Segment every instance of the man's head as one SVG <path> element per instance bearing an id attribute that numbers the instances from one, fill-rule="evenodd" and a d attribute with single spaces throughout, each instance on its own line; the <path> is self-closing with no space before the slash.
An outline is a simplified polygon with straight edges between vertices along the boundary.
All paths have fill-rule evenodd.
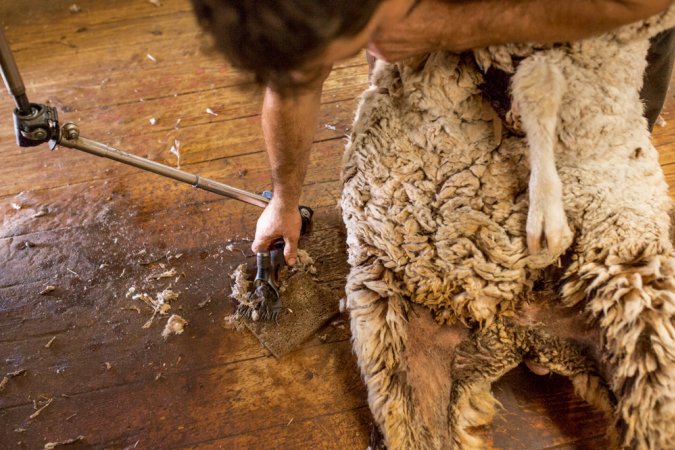
<path id="1" fill-rule="evenodd" d="M 380 23 L 389 19 L 393 16 L 391 4 L 413 3 L 409 0 L 192 0 L 197 17 L 204 28 L 213 35 L 217 48 L 222 51 L 230 62 L 237 67 L 253 73 L 259 81 L 284 88 L 310 81 L 312 69 L 319 70 L 363 48 Z M 305 71 L 304 80 L 299 81 L 296 73 Z M 392 8 L 396 12 L 401 8 Z"/>

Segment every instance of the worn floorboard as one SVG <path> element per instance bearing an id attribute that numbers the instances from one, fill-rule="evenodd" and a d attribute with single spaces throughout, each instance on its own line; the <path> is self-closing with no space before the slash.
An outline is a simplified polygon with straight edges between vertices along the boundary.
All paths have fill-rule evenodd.
<path id="1" fill-rule="evenodd" d="M 263 449 L 272 448 L 363 449 L 367 445 L 372 419 L 350 345 L 348 328 L 342 315 L 289 356 L 277 361 L 249 333 L 226 327 L 224 318 L 231 313 L 229 272 L 241 262 L 255 263 L 249 248 L 259 210 L 108 161 L 67 149 L 19 148 L 14 144 L 10 98 L 0 95 L 0 336 L 0 375 L 25 368 L 25 373 L 10 379 L 0 395 L 0 448 L 42 448 L 45 443 L 85 436 L 69 448 L 152 449 Z M 270 186 L 260 129 L 260 91 L 244 76 L 231 69 L 209 50 L 194 21 L 187 0 L 163 0 L 158 8 L 146 0 L 80 0 L 78 14 L 68 10 L 74 0 L 12 0 L 0 0 L 0 16 L 32 100 L 58 106 L 61 120 L 78 122 L 83 136 L 257 192 Z M 316 259 L 320 283 L 329 288 L 336 303 L 342 295 L 346 270 L 344 233 L 336 206 L 339 191 L 339 165 L 358 96 L 366 84 L 367 68 L 362 55 L 340 64 L 328 80 L 303 200 L 316 209 L 314 229 L 302 244 Z M 558 377 L 537 377 L 519 367 L 493 387 L 504 407 L 489 434 L 493 449 L 602 448 L 603 418 L 575 397 L 569 383 Z M 184 334 L 164 340 L 160 335 L 165 316 L 143 329 L 152 311 L 128 294 L 131 287 L 151 295 L 169 287 L 180 294 L 171 309 L 190 321 Z M 669 100 L 663 115 L 668 124 L 654 133 L 670 186 L 675 180 L 675 102 Z M 154 278 L 170 268 L 177 271 L 172 278 Z M 168 150 L 180 141 L 180 161 Z M 48 285 L 55 290 L 40 295 Z"/>

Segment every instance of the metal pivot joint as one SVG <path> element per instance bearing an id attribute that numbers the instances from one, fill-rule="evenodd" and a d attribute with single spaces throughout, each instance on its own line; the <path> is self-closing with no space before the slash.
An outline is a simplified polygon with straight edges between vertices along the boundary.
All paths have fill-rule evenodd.
<path id="1" fill-rule="evenodd" d="M 49 148 L 53 150 L 59 142 L 60 138 L 60 133 L 58 121 L 58 114 L 56 108 L 41 104 L 30 103 L 31 110 L 29 114 L 22 114 L 18 108 L 14 110 L 14 124 L 17 144 L 22 147 L 32 147 L 47 143 L 49 144 Z"/>
<path id="2" fill-rule="evenodd" d="M 22 147 L 34 147 L 48 142 L 51 149 L 55 148 L 59 139 L 58 111 L 53 107 L 41 104 L 30 103 L 28 99 L 23 81 L 6 38 L 2 29 L 0 27 L 0 66 L 2 70 L 2 76 L 8 91 L 14 99 L 17 108 L 13 111 L 15 132 L 18 145 Z"/>

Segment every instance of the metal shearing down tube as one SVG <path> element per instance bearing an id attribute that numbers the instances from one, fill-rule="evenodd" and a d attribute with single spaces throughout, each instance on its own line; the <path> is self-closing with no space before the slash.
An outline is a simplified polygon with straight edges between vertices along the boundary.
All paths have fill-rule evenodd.
<path id="1" fill-rule="evenodd" d="M 61 129 L 59 145 L 131 165 L 144 170 L 185 183 L 204 190 L 242 201 L 249 204 L 264 208 L 269 202 L 268 198 L 246 191 L 197 175 L 168 166 L 142 157 L 128 153 L 112 147 L 80 136 L 78 127 L 72 123 L 66 123 Z"/>
<path id="2" fill-rule="evenodd" d="M 31 115 L 31 107 L 25 91 L 25 87 L 20 74 L 2 27 L 0 27 L 0 63 L 2 70 L 2 75 L 6 86 L 9 92 L 14 98 L 17 108 L 19 114 L 24 115 Z"/>
<path id="3" fill-rule="evenodd" d="M 30 103 L 27 97 L 25 87 L 4 32 L 0 26 L 0 65 L 2 76 L 8 91 L 13 96 L 16 106 L 14 113 L 17 142 L 19 146 L 29 147 L 48 142 L 52 149 L 59 145 L 117 161 L 192 185 L 198 188 L 264 208 L 270 202 L 266 197 L 226 185 L 222 183 L 155 162 L 80 136 L 78 126 L 72 123 L 66 123 L 60 130 L 56 108 L 45 105 Z"/>

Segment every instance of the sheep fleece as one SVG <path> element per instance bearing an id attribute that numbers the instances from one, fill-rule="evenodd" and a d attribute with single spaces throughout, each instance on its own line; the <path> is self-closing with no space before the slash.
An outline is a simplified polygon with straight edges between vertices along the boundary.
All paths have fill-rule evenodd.
<path id="1" fill-rule="evenodd" d="M 435 53 L 396 64 L 378 63 L 358 109 L 353 132 L 344 156 L 342 205 L 351 268 L 347 282 L 347 305 L 350 311 L 353 346 L 367 388 L 370 408 L 389 449 L 483 448 L 486 444 L 469 428 L 490 423 L 495 407 L 490 384 L 526 358 L 570 378 L 578 395 L 614 419 L 606 440 L 612 447 L 662 449 L 675 447 L 675 261 L 669 235 L 670 200 L 656 150 L 651 144 L 639 97 L 649 36 L 674 24 L 673 7 L 662 15 L 603 36 L 549 48 L 531 45 L 493 47 L 470 54 Z M 528 147 L 524 138 L 502 124 L 480 93 L 483 69 L 492 66 L 514 73 L 514 60 L 554 51 L 568 85 L 559 111 L 555 150 L 556 165 L 563 184 L 563 201 L 574 240 L 559 269 L 555 257 L 527 253 L 525 226 L 528 210 Z M 533 288 L 544 280 L 557 288 L 550 291 Z"/>

